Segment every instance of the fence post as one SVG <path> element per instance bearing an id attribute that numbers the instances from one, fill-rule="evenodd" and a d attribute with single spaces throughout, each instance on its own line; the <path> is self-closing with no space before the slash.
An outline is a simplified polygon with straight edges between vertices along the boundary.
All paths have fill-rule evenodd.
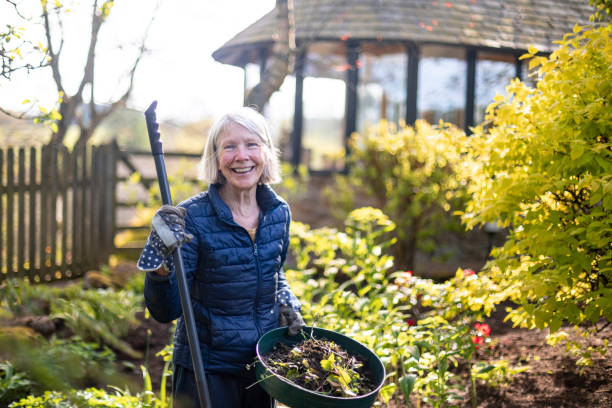
<path id="1" fill-rule="evenodd" d="M 3 199 L 2 199 L 5 191 L 4 180 L 4 151 L 0 148 L 0 192 L 3 192 L 0 196 L 0 254 L 2 254 L 5 247 L 4 242 L 4 237 L 2 233 L 4 224 Z M 3 259 L 4 257 L 0 256 L 0 276 L 3 276 L 5 272 L 4 270 L 3 263 L 4 265 Z M 8 268 L 7 266 L 6 273 L 8 273 Z"/>
<path id="2" fill-rule="evenodd" d="M 22 146 L 18 151 L 18 193 L 17 210 L 18 214 L 17 223 L 17 269 L 17 275 L 21 278 L 24 274 L 24 268 L 25 258 L 24 254 L 25 238 L 25 169 L 25 150 Z"/>
<path id="3" fill-rule="evenodd" d="M 31 275 L 36 267 L 36 257 L 37 251 L 36 242 L 37 244 L 36 235 L 37 215 L 36 211 L 37 193 L 37 149 L 34 147 L 30 147 L 29 181 L 29 243 L 28 247 L 29 251 L 29 270 Z"/>
<path id="4" fill-rule="evenodd" d="M 61 279 L 65 276 L 68 270 L 67 256 L 68 252 L 68 185 L 70 157 L 66 147 L 62 145 L 59 153 L 61 153 L 61 167 L 60 188 L 62 200 L 62 217 L 61 240 L 61 263 L 60 263 Z"/>
<path id="5" fill-rule="evenodd" d="M 7 206 L 7 220 L 6 233 L 7 237 L 6 242 L 6 252 L 7 274 L 12 275 L 14 270 L 14 256 L 13 252 L 14 248 L 14 205 L 13 201 L 14 187 L 14 151 L 12 147 L 9 147 L 7 153 L 7 185 L 6 192 L 7 200 L 6 198 Z"/>

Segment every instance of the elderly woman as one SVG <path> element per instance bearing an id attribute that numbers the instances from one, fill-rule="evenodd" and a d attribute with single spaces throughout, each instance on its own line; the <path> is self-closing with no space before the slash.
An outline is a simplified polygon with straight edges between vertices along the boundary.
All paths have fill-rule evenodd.
<path id="1" fill-rule="evenodd" d="M 271 407 L 274 403 L 255 381 L 252 371 L 246 371 L 246 365 L 254 361 L 256 341 L 267 331 L 287 324 L 290 335 L 295 335 L 303 324 L 299 302 L 290 290 L 282 268 L 286 257 L 289 241 L 290 210 L 286 202 L 279 197 L 268 184 L 280 182 L 279 159 L 264 118 L 254 109 L 243 107 L 221 117 L 212 127 L 203 154 L 200 168 L 202 178 L 209 182 L 208 190 L 181 203 L 178 207 L 162 206 L 153 219 L 153 229 L 138 263 L 139 269 L 147 271 L 144 290 L 146 305 L 152 316 L 161 323 L 178 319 L 174 342 L 173 395 L 176 407 L 197 406 L 197 391 L 172 261 L 170 255 L 176 246 L 181 245 L 185 272 L 191 296 L 202 356 L 213 408 Z"/>

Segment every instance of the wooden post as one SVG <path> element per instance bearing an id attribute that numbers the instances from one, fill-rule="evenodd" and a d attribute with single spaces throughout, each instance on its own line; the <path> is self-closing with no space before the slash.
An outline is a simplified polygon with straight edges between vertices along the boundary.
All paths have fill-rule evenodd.
<path id="1" fill-rule="evenodd" d="M 38 225 L 36 207 L 38 192 L 40 190 L 37 186 L 37 150 L 34 146 L 30 148 L 29 189 L 29 258 L 29 270 L 28 275 L 32 276 L 33 272 L 36 268 L 37 250 L 37 242 L 39 242 L 36 238 L 36 233 L 37 231 L 36 226 Z"/>
<path id="2" fill-rule="evenodd" d="M 413 126 L 418 116 L 418 108 L 417 104 L 418 92 L 418 83 L 419 53 L 419 49 L 417 45 L 413 43 L 409 43 L 407 46 L 407 55 L 408 59 L 407 61 L 406 98 L 406 115 L 405 120 L 407 125 Z"/>
<path id="3" fill-rule="evenodd" d="M 15 230 L 14 223 L 14 197 L 13 199 L 14 191 L 14 151 L 12 147 L 9 147 L 7 153 L 7 187 L 6 192 L 7 200 L 6 198 L 7 206 L 7 216 L 6 235 L 7 233 L 6 249 L 7 276 L 12 277 L 15 271 L 14 266 L 14 234 Z"/>
<path id="4" fill-rule="evenodd" d="M 60 186 L 62 198 L 62 217 L 61 240 L 61 264 L 60 262 L 61 279 L 65 279 L 68 268 L 67 255 L 69 253 L 68 244 L 68 221 L 69 217 L 68 212 L 68 181 L 70 174 L 70 157 L 66 147 L 62 145 L 61 152 L 61 186 Z"/>
<path id="5" fill-rule="evenodd" d="M 80 225 L 80 236 L 78 237 L 80 244 L 80 249 L 81 249 L 79 266 L 80 268 L 80 273 L 82 273 L 86 265 L 89 254 L 89 246 L 87 240 L 88 232 L 87 191 L 88 182 L 87 179 L 87 147 L 84 145 L 80 153 L 81 157 L 81 180 L 79 193 L 81 198 L 79 219 L 76 220 Z"/>
<path id="6" fill-rule="evenodd" d="M 3 252 L 4 244 L 4 237 L 2 233 L 4 224 L 3 197 L 5 193 L 4 178 L 4 151 L 0 148 L 0 254 L 4 253 Z M 0 276 L 3 276 L 4 274 L 3 266 L 5 262 L 3 261 L 4 257 L 0 256 Z M 8 267 L 7 272 L 8 274 Z"/>
<path id="7" fill-rule="evenodd" d="M 522 81 L 523 79 L 523 69 L 522 71 L 523 62 L 520 58 L 520 55 L 518 54 L 516 55 L 515 56 L 515 78 L 517 78 Z"/>
<path id="8" fill-rule="evenodd" d="M 464 122 L 464 130 L 467 135 L 471 134 L 470 127 L 474 127 L 474 115 L 475 97 L 476 65 L 477 51 L 471 47 L 466 50 L 467 67 L 466 74 L 467 74 L 466 83 L 465 115 Z"/>
<path id="9" fill-rule="evenodd" d="M 72 152 L 72 219 L 71 217 L 72 225 L 72 237 L 71 235 L 72 248 L 71 261 L 73 273 L 76 273 L 76 268 L 80 260 L 81 241 L 79 239 L 81 224 L 79 220 L 80 211 L 80 199 L 81 197 L 79 193 L 79 151 L 76 147 Z"/>
<path id="10" fill-rule="evenodd" d="M 91 179 L 90 183 L 91 205 L 91 223 L 90 232 L 88 237 L 91 253 L 92 266 L 96 268 L 103 258 L 101 228 L 101 201 L 103 189 L 103 170 L 101 167 L 103 156 L 103 147 L 92 146 Z"/>
<path id="11" fill-rule="evenodd" d="M 357 92 L 359 76 L 358 64 L 357 64 L 360 52 L 360 46 L 358 42 L 354 41 L 347 41 L 347 60 L 349 67 L 346 76 L 346 92 L 345 115 L 345 133 L 344 141 L 346 154 L 347 158 L 350 153 L 348 146 L 348 141 L 352 134 L 356 129 L 357 103 Z M 345 161 L 345 166 L 344 170 L 347 172 L 348 168 Z"/>
<path id="12" fill-rule="evenodd" d="M 25 222 L 25 147 L 20 147 L 18 151 L 18 192 L 17 211 L 18 215 L 17 220 L 17 266 L 16 270 L 19 277 L 23 277 L 24 273 L 25 253 L 24 255 L 26 223 Z"/>
<path id="13" fill-rule="evenodd" d="M 292 140 L 292 164 L 295 168 L 294 172 L 298 172 L 298 167 L 301 163 L 303 126 L 303 90 L 304 74 L 305 52 L 301 52 L 296 58 L 294 72 L 296 90 L 295 88 L 294 110 Z M 310 163 L 306 163 L 307 166 Z"/>
<path id="14" fill-rule="evenodd" d="M 48 152 L 49 148 L 45 144 L 41 151 L 41 175 L 40 179 L 41 183 L 40 194 L 41 199 L 40 208 L 40 234 L 39 238 L 40 248 L 40 273 L 39 278 L 41 282 L 47 269 L 47 253 L 46 249 L 47 239 L 47 207 L 49 182 L 48 163 Z"/>

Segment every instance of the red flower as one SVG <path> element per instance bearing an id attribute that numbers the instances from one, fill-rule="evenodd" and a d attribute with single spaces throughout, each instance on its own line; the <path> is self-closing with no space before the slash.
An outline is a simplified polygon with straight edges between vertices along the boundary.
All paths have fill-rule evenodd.
<path id="1" fill-rule="evenodd" d="M 487 337 L 490 335 L 491 331 L 491 329 L 489 325 L 485 323 L 476 323 L 475 325 L 475 329 L 477 330 L 480 335 Z"/>
<path id="2" fill-rule="evenodd" d="M 413 275 L 412 271 L 408 270 L 404 272 L 410 277 L 414 276 Z"/>
<path id="3" fill-rule="evenodd" d="M 473 344 L 475 344 L 475 348 L 478 349 L 479 349 L 479 345 L 483 344 L 484 340 L 482 337 L 478 336 L 473 336 L 472 339 Z"/>
<path id="4" fill-rule="evenodd" d="M 414 326 L 415 324 L 414 320 L 410 319 L 408 319 L 407 322 L 408 326 Z"/>
<path id="5" fill-rule="evenodd" d="M 471 276 L 475 274 L 475 271 L 471 269 L 465 269 L 464 271 L 463 269 L 464 277 Z"/>

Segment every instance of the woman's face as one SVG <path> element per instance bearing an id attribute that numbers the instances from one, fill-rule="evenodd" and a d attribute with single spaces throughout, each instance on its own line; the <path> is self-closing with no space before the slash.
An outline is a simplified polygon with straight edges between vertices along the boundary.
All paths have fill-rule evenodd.
<path id="1" fill-rule="evenodd" d="M 219 136 L 217 143 L 217 157 L 219 169 L 225 178 L 228 185 L 240 190 L 248 190 L 256 186 L 263 173 L 265 165 L 265 159 L 263 151 L 263 143 L 259 137 L 242 126 L 235 123 L 230 123 Z"/>

